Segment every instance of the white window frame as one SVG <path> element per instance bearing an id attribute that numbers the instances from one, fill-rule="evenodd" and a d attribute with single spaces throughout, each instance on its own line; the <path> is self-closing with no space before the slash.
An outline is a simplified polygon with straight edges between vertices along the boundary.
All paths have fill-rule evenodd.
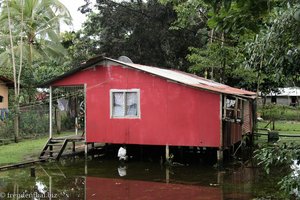
<path id="1" fill-rule="evenodd" d="M 110 92 L 110 118 L 113 119 L 139 119 L 141 117 L 140 104 L 140 89 L 111 89 Z M 125 93 L 131 93 L 129 92 L 133 92 L 137 93 L 137 115 L 135 116 L 123 115 L 125 116 L 114 116 L 113 113 L 113 93 L 124 93 L 123 97 L 124 105 L 126 105 L 125 99 L 126 97 Z M 126 112 L 125 113 L 126 106 L 124 106 L 124 107 L 124 115 Z"/>

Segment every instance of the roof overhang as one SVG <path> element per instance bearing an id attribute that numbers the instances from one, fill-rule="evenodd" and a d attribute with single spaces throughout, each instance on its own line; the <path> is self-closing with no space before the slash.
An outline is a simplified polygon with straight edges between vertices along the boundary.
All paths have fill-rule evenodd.
<path id="1" fill-rule="evenodd" d="M 5 85 L 9 88 L 13 88 L 14 86 L 14 81 L 11 80 L 3 76 L 0 76 L 0 80 L 5 83 Z"/>

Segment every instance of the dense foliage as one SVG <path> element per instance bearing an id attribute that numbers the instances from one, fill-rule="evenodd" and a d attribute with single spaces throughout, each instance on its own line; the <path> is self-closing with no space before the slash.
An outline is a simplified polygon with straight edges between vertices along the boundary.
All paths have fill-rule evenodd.
<path id="1" fill-rule="evenodd" d="M 267 145 L 262 147 L 255 151 L 255 157 L 258 161 L 258 164 L 262 166 L 269 175 L 271 170 L 281 171 L 284 175 L 283 179 L 277 184 L 280 184 L 282 190 L 283 190 L 292 197 L 296 197 L 296 199 L 300 199 L 300 164 L 299 160 L 300 156 L 300 148 L 299 144 L 294 144 L 292 143 L 288 144 L 282 143 L 284 144 L 279 144 Z"/>
<path id="2" fill-rule="evenodd" d="M 188 47 L 192 46 L 201 47 L 206 43 L 207 34 L 200 31 L 199 30 L 206 25 L 206 21 L 196 24 L 185 29 L 176 30 L 171 28 L 172 24 L 176 21 L 177 17 L 175 12 L 170 4 L 164 5 L 160 4 L 157 0 L 150 0 L 145 2 L 141 1 L 124 1 L 120 2 L 109 0 L 96 2 L 95 9 L 86 11 L 89 17 L 84 26 L 84 40 L 90 40 L 90 46 L 84 50 L 94 54 L 104 54 L 110 57 L 117 58 L 122 55 L 128 56 L 136 63 L 186 70 L 188 64 L 185 58 L 188 52 Z"/>

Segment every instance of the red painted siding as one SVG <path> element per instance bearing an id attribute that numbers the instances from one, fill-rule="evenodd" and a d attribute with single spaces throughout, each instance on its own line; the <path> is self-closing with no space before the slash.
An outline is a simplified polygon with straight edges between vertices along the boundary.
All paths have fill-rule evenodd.
<path id="1" fill-rule="evenodd" d="M 134 144 L 164 145 L 166 144 L 180 146 L 195 146 L 220 147 L 220 98 L 219 94 L 212 93 L 207 91 L 196 89 L 172 82 L 170 82 L 165 79 L 136 70 L 120 66 L 101 66 L 86 69 L 56 82 L 53 86 L 66 85 L 87 84 L 87 120 L 87 142 L 123 143 Z M 110 89 L 140 89 L 140 101 L 141 119 L 110 119 Z"/>

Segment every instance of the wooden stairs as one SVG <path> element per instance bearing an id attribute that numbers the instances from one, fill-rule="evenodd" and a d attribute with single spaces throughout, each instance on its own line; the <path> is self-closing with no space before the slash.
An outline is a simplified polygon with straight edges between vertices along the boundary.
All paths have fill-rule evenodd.
<path id="1" fill-rule="evenodd" d="M 81 138 L 75 137 L 77 138 L 65 137 L 67 138 L 62 137 L 60 138 L 49 138 L 49 139 L 42 150 L 40 154 L 39 159 L 52 159 L 59 160 L 65 150 L 69 141 L 73 143 L 73 152 L 75 152 L 75 142 L 80 141 L 84 141 L 84 139 L 80 137 Z"/>

